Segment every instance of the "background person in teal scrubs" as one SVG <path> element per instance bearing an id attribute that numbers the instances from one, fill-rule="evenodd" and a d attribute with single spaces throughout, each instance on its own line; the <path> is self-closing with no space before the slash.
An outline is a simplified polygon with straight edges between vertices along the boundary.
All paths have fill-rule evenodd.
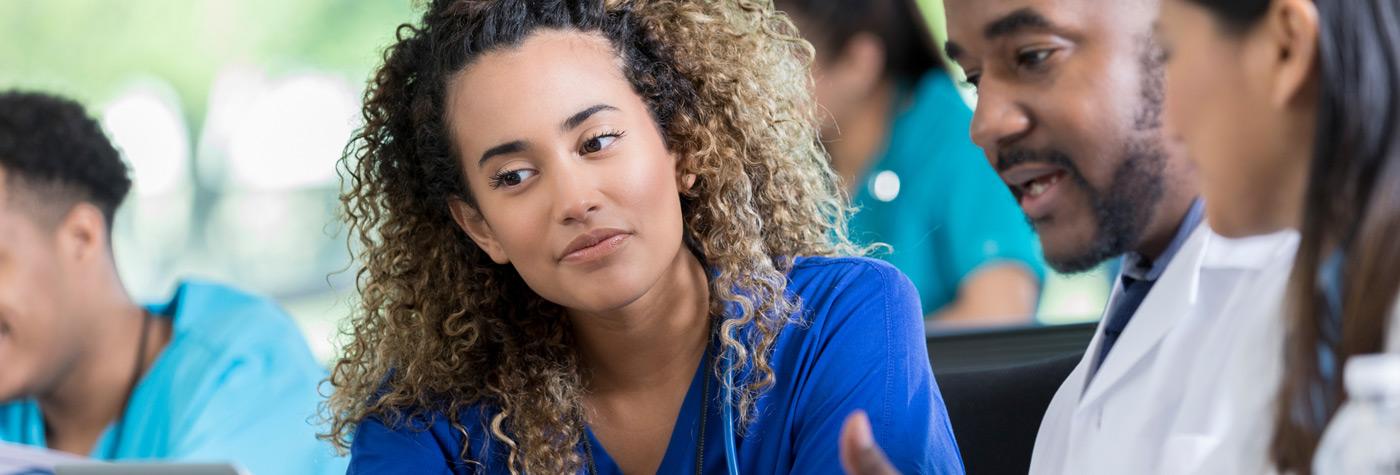
<path id="1" fill-rule="evenodd" d="M 788 12 L 817 50 L 815 69 L 817 99 L 830 114 L 822 134 L 834 167 L 846 184 L 858 211 L 851 221 L 851 236 L 860 242 L 889 244 L 891 251 L 880 256 L 908 275 L 918 289 L 924 313 L 940 325 L 961 326 L 1029 322 L 1034 314 L 1044 270 L 1037 239 L 1015 201 L 968 135 L 971 113 L 932 47 L 933 43 L 912 0 L 778 0 L 778 7 Z"/>
<path id="2" fill-rule="evenodd" d="M 313 423 L 320 397 L 316 386 L 326 373 L 313 359 L 301 334 L 286 314 L 269 301 L 214 284 L 186 282 L 168 302 L 143 307 L 130 300 L 117 274 L 108 239 L 113 215 L 131 186 L 125 166 L 98 126 L 75 102 L 39 94 L 0 92 L 0 441 L 50 448 L 104 460 L 175 460 L 235 462 L 257 475 L 343 473 L 347 463 L 316 437 Z"/>

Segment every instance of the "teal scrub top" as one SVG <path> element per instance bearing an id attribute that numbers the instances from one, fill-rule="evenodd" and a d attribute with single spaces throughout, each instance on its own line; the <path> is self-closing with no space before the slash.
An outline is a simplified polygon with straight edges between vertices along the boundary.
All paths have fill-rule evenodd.
<path id="1" fill-rule="evenodd" d="M 147 307 L 156 317 L 172 319 L 172 339 L 135 388 L 124 417 L 106 429 L 89 456 L 102 460 L 138 460 L 234 462 L 256 475 L 345 473 L 348 460 L 334 456 L 333 448 L 315 438 L 320 426 L 314 424 L 321 398 L 317 387 L 327 372 L 316 362 L 299 330 L 289 316 L 270 301 L 215 284 L 189 281 L 180 285 L 170 302 Z M 0 405 L 0 441 L 44 447 L 46 443 L 45 426 L 39 405 L 31 399 Z M 118 441 L 117 423 L 123 425 Z"/>
<path id="2" fill-rule="evenodd" d="M 932 314 L 955 300 L 961 281 L 984 265 L 1009 262 L 1023 265 L 1042 283 L 1045 271 L 1038 240 L 1008 188 L 989 165 L 982 150 L 971 142 L 969 133 L 972 114 L 949 76 L 939 69 L 925 75 L 906 97 L 907 105 L 896 115 L 884 151 L 875 159 L 853 196 L 853 203 L 859 210 L 850 221 L 851 236 L 860 244 L 887 243 L 892 250 L 875 255 L 891 263 L 907 275 L 918 289 L 924 315 Z"/>

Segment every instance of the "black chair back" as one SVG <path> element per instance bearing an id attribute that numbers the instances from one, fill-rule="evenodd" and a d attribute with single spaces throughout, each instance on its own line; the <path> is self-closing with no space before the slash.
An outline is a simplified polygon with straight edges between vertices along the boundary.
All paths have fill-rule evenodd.
<path id="1" fill-rule="evenodd" d="M 1042 418 L 1055 392 L 1081 359 L 1096 326 L 1091 324 L 1066 327 L 1046 327 L 974 332 L 934 336 L 928 339 L 930 357 L 967 472 L 971 474 L 1025 474 L 1029 469 L 1031 453 Z"/>

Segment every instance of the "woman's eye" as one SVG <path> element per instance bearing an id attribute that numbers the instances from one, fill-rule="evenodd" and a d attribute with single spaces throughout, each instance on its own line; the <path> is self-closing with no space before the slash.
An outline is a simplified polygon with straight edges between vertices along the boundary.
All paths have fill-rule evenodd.
<path id="1" fill-rule="evenodd" d="M 965 80 L 966 86 L 976 90 L 979 86 L 981 77 L 980 73 L 968 73 Z"/>
<path id="2" fill-rule="evenodd" d="M 530 177 L 538 172 L 530 169 L 519 169 L 515 170 L 509 170 L 500 172 L 491 178 L 491 186 L 494 190 L 503 186 L 508 187 L 512 187 L 517 186 Z"/>
<path id="3" fill-rule="evenodd" d="M 580 152 L 584 155 L 596 153 L 606 148 L 624 135 L 619 132 L 609 132 L 596 135 L 583 142 Z"/>

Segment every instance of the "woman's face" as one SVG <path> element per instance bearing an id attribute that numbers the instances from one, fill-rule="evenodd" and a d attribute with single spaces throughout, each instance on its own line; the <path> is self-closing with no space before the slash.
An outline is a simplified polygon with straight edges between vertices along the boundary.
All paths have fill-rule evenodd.
<path id="1" fill-rule="evenodd" d="M 460 202 L 453 206 L 453 215 L 472 239 L 498 263 L 510 263 L 534 291 L 547 300 L 573 310 L 603 312 L 623 307 L 647 294 L 676 263 L 693 258 L 682 244 L 683 226 L 676 158 L 669 152 L 646 104 L 623 75 L 622 63 L 608 41 L 600 35 L 576 32 L 542 31 L 527 37 L 520 45 L 482 55 L 448 84 L 448 123 L 477 209 Z"/>
<path id="2" fill-rule="evenodd" d="M 1172 133 L 1184 141 L 1200 172 L 1209 221 L 1215 232 L 1232 237 L 1266 234 L 1292 226 L 1300 213 L 1313 130 L 1297 106 L 1301 85 L 1287 83 L 1290 61 L 1280 57 L 1282 41 L 1267 20 L 1242 32 L 1229 32 L 1212 16 L 1212 12 L 1188 0 L 1163 0 L 1159 22 L 1158 37 L 1170 58 L 1166 67 L 1167 121 Z"/>

